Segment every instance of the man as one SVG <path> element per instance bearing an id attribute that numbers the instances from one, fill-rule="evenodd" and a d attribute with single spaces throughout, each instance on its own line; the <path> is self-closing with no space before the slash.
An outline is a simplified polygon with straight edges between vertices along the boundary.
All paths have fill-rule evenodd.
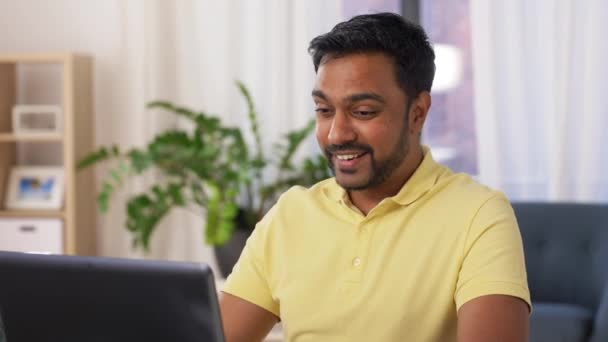
<path id="1" fill-rule="evenodd" d="M 312 95 L 316 106 L 317 138 L 329 161 L 335 177 L 307 189 L 296 187 L 286 192 L 255 229 L 225 286 L 220 302 L 225 332 L 229 342 L 260 341 L 277 321 L 281 320 L 287 341 L 468 341 L 526 341 L 530 302 L 520 235 L 512 209 L 503 195 L 477 184 L 468 176 L 454 173 L 433 161 L 431 152 L 420 143 L 421 132 L 431 104 L 430 92 L 435 69 L 433 51 L 423 30 L 392 13 L 357 16 L 311 41 L 310 48 L 317 75 Z"/>

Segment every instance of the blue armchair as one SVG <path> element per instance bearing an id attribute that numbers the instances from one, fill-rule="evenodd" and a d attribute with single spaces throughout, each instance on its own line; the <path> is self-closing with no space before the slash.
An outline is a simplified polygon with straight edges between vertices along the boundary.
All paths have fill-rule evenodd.
<path id="1" fill-rule="evenodd" d="M 513 207 L 521 230 L 525 253 L 529 284 L 533 305 L 533 312 L 530 319 L 530 342 L 608 342 L 608 205 L 552 203 L 514 203 Z"/>

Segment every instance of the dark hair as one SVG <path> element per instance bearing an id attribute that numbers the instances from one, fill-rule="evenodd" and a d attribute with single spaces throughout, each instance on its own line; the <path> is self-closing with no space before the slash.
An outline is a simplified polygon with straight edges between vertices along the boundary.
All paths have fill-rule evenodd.
<path id="1" fill-rule="evenodd" d="M 424 30 L 418 25 L 407 21 L 401 16 L 391 13 L 379 13 L 356 16 L 347 21 L 339 23 L 328 33 L 315 37 L 310 43 L 308 50 L 312 57 L 316 72 L 325 57 L 339 57 L 353 53 L 382 52 L 393 58 L 395 62 L 396 80 L 408 97 L 413 98 L 423 91 L 430 91 L 435 73 L 435 55 L 432 47 Z"/>

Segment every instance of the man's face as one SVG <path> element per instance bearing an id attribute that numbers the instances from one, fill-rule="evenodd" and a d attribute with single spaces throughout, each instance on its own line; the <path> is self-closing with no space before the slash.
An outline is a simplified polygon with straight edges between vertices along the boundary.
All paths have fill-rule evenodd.
<path id="1" fill-rule="evenodd" d="M 339 185 L 348 190 L 360 190 L 369 189 L 399 177 L 400 172 L 405 166 L 405 158 L 408 153 L 411 136 L 408 131 L 408 100 L 404 92 L 399 86 L 395 78 L 393 61 L 386 55 L 379 53 L 362 53 L 330 58 L 319 66 L 313 97 L 315 104 L 317 126 L 316 135 L 319 145 L 324 152 Z"/>

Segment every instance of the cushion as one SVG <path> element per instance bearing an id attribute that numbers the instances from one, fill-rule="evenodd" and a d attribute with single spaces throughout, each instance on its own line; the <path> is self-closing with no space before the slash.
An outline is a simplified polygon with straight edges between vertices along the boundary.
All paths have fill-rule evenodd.
<path id="1" fill-rule="evenodd" d="M 584 307 L 576 305 L 552 303 L 533 303 L 533 311 L 530 320 L 530 342 L 585 342 L 589 336 L 591 331 L 593 316 L 592 312 Z"/>

